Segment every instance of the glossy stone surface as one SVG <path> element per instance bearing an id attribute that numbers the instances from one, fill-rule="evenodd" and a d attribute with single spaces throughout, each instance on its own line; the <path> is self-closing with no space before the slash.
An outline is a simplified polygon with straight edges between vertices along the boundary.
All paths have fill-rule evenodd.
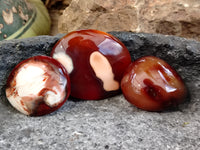
<path id="1" fill-rule="evenodd" d="M 24 114 L 34 116 L 39 116 L 47 114 L 52 112 L 56 110 L 62 106 L 69 96 L 70 92 L 70 84 L 69 77 L 65 69 L 59 62 L 55 60 L 50 57 L 44 56 L 36 56 L 25 60 L 18 64 L 13 70 L 9 76 L 7 81 L 6 90 L 6 94 L 7 98 L 14 108 L 15 107 L 18 111 Z"/>
<path id="2" fill-rule="evenodd" d="M 161 111 L 178 107 L 178 105 L 184 102 L 188 93 L 185 85 L 183 81 L 176 71 L 168 64 L 164 61 L 156 57 L 152 56 L 148 56 L 137 59 L 133 62 L 125 72 L 121 82 L 121 87 L 124 95 L 127 100 L 132 104 L 142 109 L 150 111 Z"/>
<path id="3" fill-rule="evenodd" d="M 90 100 L 103 99 L 118 94 L 120 90 L 120 82 L 124 71 L 128 66 L 131 62 L 131 58 L 129 52 L 122 42 L 113 36 L 103 32 L 95 30 L 82 30 L 78 31 L 75 31 L 68 34 L 58 41 L 53 49 L 52 53 L 52 57 L 56 59 L 62 63 L 68 71 L 70 76 L 71 84 L 71 96 L 76 98 Z"/>

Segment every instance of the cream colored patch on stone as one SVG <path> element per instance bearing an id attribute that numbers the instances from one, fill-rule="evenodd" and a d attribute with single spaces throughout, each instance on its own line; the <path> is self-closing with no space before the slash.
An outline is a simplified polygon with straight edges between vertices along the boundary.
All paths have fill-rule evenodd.
<path id="1" fill-rule="evenodd" d="M 59 53 L 55 53 L 53 56 L 53 58 L 59 61 L 66 69 L 69 74 L 72 72 L 74 67 L 73 66 L 73 62 L 69 55 L 65 54 L 67 53 L 61 52 L 57 52 Z"/>
<path id="2" fill-rule="evenodd" d="M 11 10 L 7 10 L 9 11 L 7 12 L 3 10 L 2 13 L 3 18 L 6 24 L 9 25 L 13 23 L 13 12 Z"/>
<path id="3" fill-rule="evenodd" d="M 114 75 L 112 71 L 112 68 L 109 62 L 106 57 L 99 52 L 95 51 L 97 52 L 93 52 L 90 56 L 90 64 L 96 75 L 103 83 L 103 87 L 105 91 L 111 91 L 118 90 L 119 88 L 119 84 L 118 82 L 114 80 Z"/>
<path id="4" fill-rule="evenodd" d="M 18 74 L 17 73 L 16 80 L 16 88 L 20 97 L 35 95 L 37 95 L 45 86 L 45 82 L 43 81 L 45 77 L 44 74 L 45 73 L 43 69 L 42 69 L 38 67 L 30 66 L 26 68 L 22 68 Z"/>
<path id="5" fill-rule="evenodd" d="M 50 91 L 46 92 L 44 99 L 45 103 L 49 106 L 51 107 L 55 107 L 59 105 L 64 100 L 66 95 L 65 92 L 62 91 L 65 91 L 66 83 L 67 85 L 67 80 L 65 79 L 61 79 L 60 85 L 62 85 L 62 87 L 60 88 L 56 86 L 52 87 L 52 91 Z"/>
<path id="6" fill-rule="evenodd" d="M 22 102 L 22 98 L 19 96 L 15 96 L 11 95 L 6 97 L 8 98 L 8 99 L 12 106 L 22 113 L 26 115 L 30 115 L 28 111 L 27 112 L 28 108 L 25 106 L 27 105 L 22 105 L 21 100 Z M 7 92 L 6 90 L 6 95 L 8 95 Z"/>
<path id="7" fill-rule="evenodd" d="M 55 107 L 56 106 L 60 103 L 63 98 L 61 100 L 61 95 L 59 91 L 56 91 L 56 93 L 51 91 L 47 91 L 49 92 L 46 92 L 45 97 L 44 99 L 46 104 L 51 107 Z"/>

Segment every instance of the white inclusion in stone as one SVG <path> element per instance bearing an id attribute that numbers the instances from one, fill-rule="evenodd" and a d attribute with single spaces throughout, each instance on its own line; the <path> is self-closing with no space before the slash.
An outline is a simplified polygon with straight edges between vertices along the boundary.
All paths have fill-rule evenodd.
<path id="1" fill-rule="evenodd" d="M 16 77 L 16 88 L 18 92 L 18 95 L 21 97 L 29 96 L 33 95 L 37 96 L 37 95 L 45 86 L 45 82 L 43 81 L 45 77 L 44 74 L 45 73 L 44 70 L 38 67 L 33 66 L 29 66 L 25 68 L 22 68 L 19 72 Z"/>
<path id="2" fill-rule="evenodd" d="M 70 55 L 69 57 L 66 53 L 62 52 L 57 52 L 59 53 L 55 53 L 53 56 L 53 58 L 60 62 L 66 69 L 69 74 L 72 72 L 74 67 L 73 66 L 73 62 L 71 58 L 70 59 Z"/>
<path id="3" fill-rule="evenodd" d="M 30 115 L 29 114 L 28 110 L 27 112 L 28 108 L 26 106 L 21 104 L 21 100 L 22 98 L 18 96 L 12 96 L 14 95 L 7 97 L 12 106 L 16 108 L 17 110 L 26 115 Z"/>
<path id="4" fill-rule="evenodd" d="M 44 100 L 47 105 L 51 107 L 54 107 L 58 105 L 64 100 L 65 96 L 65 94 L 62 94 L 62 91 L 66 85 L 67 83 L 66 79 L 65 81 L 62 82 L 63 88 L 62 90 L 61 88 L 61 91 L 59 90 L 55 87 L 53 87 L 53 91 L 50 91 L 46 92 Z"/>
<path id="5" fill-rule="evenodd" d="M 61 97 L 59 96 L 61 95 L 51 91 L 48 91 L 45 96 L 45 101 L 48 106 L 53 107 L 57 105 L 59 102 L 60 104 Z"/>
<path id="6" fill-rule="evenodd" d="M 45 78 L 43 69 L 33 66 L 28 66 L 26 67 L 22 67 L 21 69 L 16 76 L 16 92 L 18 93 L 17 97 L 16 95 L 12 95 L 8 96 L 8 99 L 12 106 L 13 106 L 18 110 L 24 114 L 29 115 L 30 108 L 29 108 L 24 104 L 23 103 L 23 97 L 27 97 L 32 96 L 37 97 L 38 93 L 44 88 L 45 84 L 46 83 L 42 80 Z M 6 91 L 6 94 L 9 95 L 9 91 Z M 30 102 L 30 105 L 32 108 L 31 104 Z"/>
<path id="7" fill-rule="evenodd" d="M 119 88 L 119 84 L 118 82 L 114 80 L 114 75 L 112 71 L 112 68 L 109 62 L 106 57 L 99 52 L 95 51 L 97 52 L 93 52 L 90 56 L 90 64 L 94 71 L 96 75 L 103 83 L 103 87 L 105 91 L 111 91 L 118 90 Z"/>

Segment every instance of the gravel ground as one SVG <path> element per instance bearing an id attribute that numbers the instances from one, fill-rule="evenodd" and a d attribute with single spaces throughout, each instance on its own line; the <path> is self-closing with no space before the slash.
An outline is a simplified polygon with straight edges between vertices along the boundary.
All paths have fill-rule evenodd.
<path id="1" fill-rule="evenodd" d="M 41 54 L 45 55 L 49 55 L 52 47 L 55 43 L 62 35 L 54 36 L 42 36 L 21 40 L 0 41 L 0 86 L 1 90 L 0 97 L 0 150 L 42 150 L 40 149 L 58 150 L 68 149 L 73 150 L 101 150 L 105 149 L 114 150 L 142 150 L 146 149 L 157 150 L 183 150 L 197 150 L 200 146 L 200 74 L 200 43 L 195 41 L 189 40 L 182 38 L 171 36 L 166 36 L 154 34 L 138 34 L 126 32 L 112 32 L 112 34 L 119 38 L 128 48 L 133 59 L 146 55 L 153 55 L 164 59 L 178 71 L 185 81 L 190 92 L 190 97 L 189 101 L 180 106 L 177 110 L 158 113 L 149 112 L 138 109 L 126 101 L 122 95 L 99 101 L 78 101 L 70 99 L 57 111 L 48 115 L 40 117 L 29 117 L 22 114 L 15 110 L 8 102 L 5 97 L 5 83 L 8 75 L 14 66 L 20 61 L 29 57 Z"/>

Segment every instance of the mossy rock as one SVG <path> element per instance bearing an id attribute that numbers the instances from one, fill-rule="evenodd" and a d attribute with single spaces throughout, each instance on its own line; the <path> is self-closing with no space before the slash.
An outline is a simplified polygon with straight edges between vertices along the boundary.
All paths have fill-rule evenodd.
<path id="1" fill-rule="evenodd" d="M 40 35 L 49 34 L 50 30 L 50 18 L 47 10 L 42 1 L 38 0 L 0 0 L 0 40 L 9 39 L 13 39 L 30 37 Z"/>

